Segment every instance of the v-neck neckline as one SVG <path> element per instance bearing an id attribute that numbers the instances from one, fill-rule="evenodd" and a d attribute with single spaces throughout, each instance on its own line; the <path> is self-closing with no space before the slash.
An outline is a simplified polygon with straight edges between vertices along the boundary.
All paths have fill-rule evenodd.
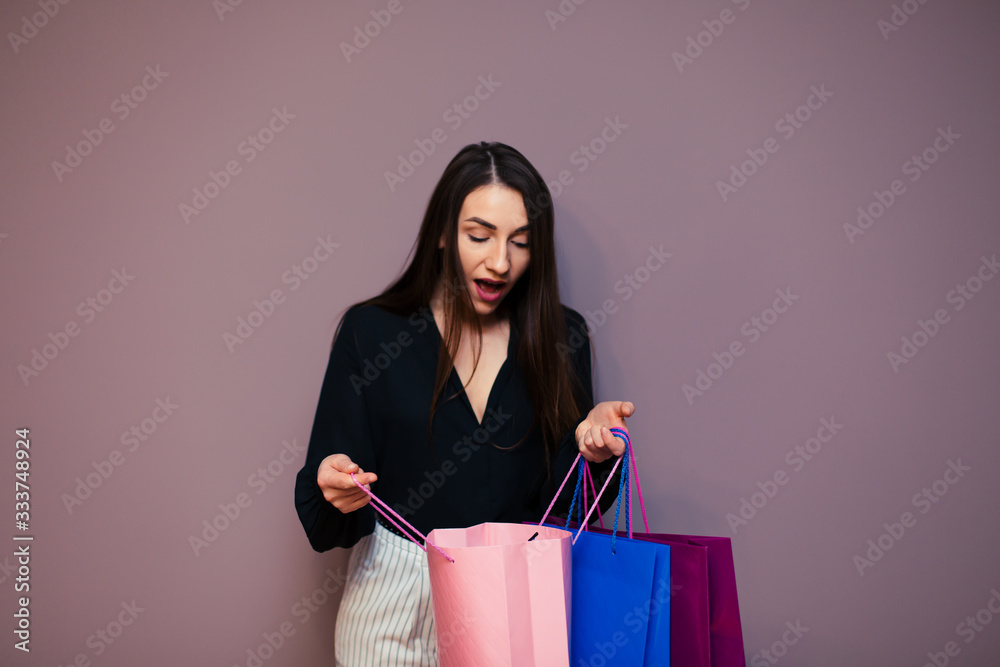
<path id="1" fill-rule="evenodd" d="M 491 408 L 495 406 L 495 402 L 510 376 L 512 352 L 515 348 L 516 329 L 513 318 L 508 318 L 509 330 L 506 356 L 498 370 L 487 398 L 482 420 L 481 422 L 477 416 L 466 391 L 465 387 L 460 378 L 454 364 L 452 364 L 448 382 L 457 386 L 465 404 L 477 427 L 482 428 L 486 422 Z M 443 337 L 432 311 L 431 319 L 436 336 L 436 346 L 440 353 Z"/>

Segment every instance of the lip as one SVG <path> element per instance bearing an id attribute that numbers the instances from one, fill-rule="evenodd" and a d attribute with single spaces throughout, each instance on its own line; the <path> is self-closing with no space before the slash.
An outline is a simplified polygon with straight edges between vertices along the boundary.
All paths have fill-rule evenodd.
<path id="1" fill-rule="evenodd" d="M 507 282 L 498 283 L 501 285 L 501 289 L 495 293 L 491 294 L 483 291 L 478 282 L 474 280 L 476 287 L 476 291 L 480 298 L 488 302 L 492 302 L 498 300 L 504 293 Z M 487 279 L 481 279 L 487 282 L 494 282 Z"/>

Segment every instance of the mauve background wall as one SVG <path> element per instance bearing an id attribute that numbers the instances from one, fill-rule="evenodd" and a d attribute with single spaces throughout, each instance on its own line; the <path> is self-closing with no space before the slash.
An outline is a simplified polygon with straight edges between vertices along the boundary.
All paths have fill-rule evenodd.
<path id="1" fill-rule="evenodd" d="M 499 139 L 520 149 L 551 183 L 572 178 L 555 199 L 562 299 L 594 322 L 597 400 L 633 400 L 638 410 L 630 422 L 654 530 L 732 536 L 748 664 L 831 665 L 998 665 L 1000 654 L 1000 563 L 997 408 L 1000 397 L 1000 281 L 989 264 L 1000 252 L 997 154 L 1000 5 L 986 1 L 902 3 L 891 32 L 892 2 L 562 2 L 566 21 L 552 22 L 559 3 L 410 2 L 348 63 L 340 47 L 388 3 L 244 2 L 224 11 L 202 2 L 71 2 L 47 19 L 37 2 L 8 2 L 2 8 L 3 185 L 0 262 L 4 340 L 2 505 L 7 546 L 1 550 L 2 664 L 179 665 L 332 665 L 334 623 L 347 552 L 314 553 L 298 522 L 291 499 L 337 320 L 347 305 L 381 291 L 403 266 L 432 187 L 449 159 L 468 142 Z M 30 655 L 14 649 L 15 534 L 30 534 Z M 30 531 L 14 529 L 15 427 L 30 430 Z M 232 352 L 223 337 L 277 288 L 285 300 Z M 391 191 L 385 176 L 440 127 L 435 151 Z M 239 171 L 197 216 L 180 212 L 230 160 Z M 317 249 L 320 239 L 340 245 L 296 288 L 282 277 Z M 766 162 L 724 197 L 717 186 L 770 139 Z M 845 229 L 898 178 L 893 204 L 868 229 Z M 86 133 L 104 138 L 71 171 L 53 169 Z M 240 143 L 259 132 L 268 144 L 250 162 Z M 702 395 L 684 395 L 701 371 L 715 377 Z M 724 369 L 714 363 L 737 340 L 744 350 Z M 915 335 L 918 352 L 904 363 L 890 362 Z M 784 313 L 767 312 L 780 290 L 793 295 Z M 295 631 L 274 650 L 260 646 L 282 628 Z M 651 248 L 671 255 L 656 271 L 648 271 Z M 226 528 L 199 547 L 208 520 Z M 146 80 L 126 118 L 121 100 Z M 145 420 L 144 442 L 121 437 Z M 114 270 L 135 277 L 110 291 Z M 903 164 L 927 150 L 926 170 Z M 464 102 L 472 110 L 464 119 L 445 111 Z M 799 109 L 799 128 L 777 122 Z M 101 312 L 77 306 L 101 298 Z M 821 420 L 842 425 L 831 438 Z"/>

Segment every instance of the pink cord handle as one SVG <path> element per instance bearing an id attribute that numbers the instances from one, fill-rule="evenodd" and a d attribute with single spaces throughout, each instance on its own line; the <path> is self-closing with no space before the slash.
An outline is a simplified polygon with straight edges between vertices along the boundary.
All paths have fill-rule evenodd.
<path id="1" fill-rule="evenodd" d="M 587 482 L 589 483 L 595 502 L 597 498 L 597 493 L 589 463 L 585 468 Z M 603 517 L 599 512 L 598 517 L 600 526 L 603 530 Z M 584 488 L 584 505 L 586 505 L 586 485 Z"/>
<path id="2" fill-rule="evenodd" d="M 613 467 L 599 493 L 595 493 L 594 502 L 573 539 L 574 544 L 580 532 L 585 531 L 594 508 L 598 507 L 598 500 L 602 496 L 610 481 L 625 456 L 621 456 Z M 636 488 L 644 524 L 645 532 L 650 532 L 642 494 L 633 447 L 627 446 L 631 464 L 631 468 L 636 480 Z M 576 468 L 582 453 L 578 453 L 566 476 L 560 485 L 538 525 L 543 525 L 547 519 L 566 484 Z M 588 463 L 586 470 L 592 489 L 594 488 L 593 479 L 590 472 Z M 629 496 L 626 500 L 626 511 L 630 513 L 631 509 Z M 586 504 L 586 483 L 584 489 L 584 507 Z M 601 526 L 603 529 L 603 521 L 600 514 Z"/>
<path id="3" fill-rule="evenodd" d="M 571 476 L 576 467 L 578 462 L 582 455 L 582 453 L 578 453 L 570 467 L 569 471 L 559 487 L 538 525 L 542 526 L 548 517 L 567 482 Z"/>
<path id="4" fill-rule="evenodd" d="M 403 523 L 414 533 L 423 539 L 426 543 L 434 548 L 444 556 L 448 560 L 454 564 L 455 560 L 442 550 L 431 542 L 421 533 L 404 519 L 383 501 L 377 497 L 357 481 L 354 473 L 349 473 L 355 484 L 369 496 L 372 502 L 373 508 L 381 514 L 407 537 L 419 546 L 422 550 L 427 551 L 426 547 L 407 533 L 392 517 L 394 517 Z"/>
<path id="5" fill-rule="evenodd" d="M 613 467 L 593 504 L 583 520 L 581 525 L 572 541 L 574 545 L 582 531 L 582 527 L 587 525 L 593 512 L 598 506 L 598 500 L 603 494 L 621 463 L 625 457 L 620 456 Z"/>
<path id="6" fill-rule="evenodd" d="M 589 522 L 590 516 L 598 505 L 597 501 L 607 487 L 624 457 L 619 457 L 612 469 L 589 511 L 581 524 L 580 528 L 574 537 L 572 542 L 575 544 L 576 539 Z M 580 458 L 583 454 L 579 452 L 570 468 L 569 472 L 564 479 L 538 525 L 541 526 L 544 524 L 568 480 L 572 475 Z"/>
<path id="7" fill-rule="evenodd" d="M 642 515 L 645 530 L 646 534 L 650 532 L 646 513 L 644 505 L 636 460 L 634 453 L 634 448 L 629 447 L 629 454 L 631 458 L 631 470 L 635 477 L 636 487 Z"/>

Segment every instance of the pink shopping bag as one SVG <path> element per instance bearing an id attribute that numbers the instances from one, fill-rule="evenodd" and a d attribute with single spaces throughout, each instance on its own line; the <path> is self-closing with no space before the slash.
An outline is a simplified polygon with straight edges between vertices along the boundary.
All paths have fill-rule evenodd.
<path id="1" fill-rule="evenodd" d="M 560 528 L 501 523 L 484 523 L 466 528 L 434 529 L 425 537 L 356 480 L 356 484 L 370 496 L 373 508 L 404 533 L 400 522 L 425 541 L 427 546 L 421 545 L 427 554 L 439 665 L 446 667 L 569 667 L 569 650 L 571 578 L 571 534 Z"/>
<path id="2" fill-rule="evenodd" d="M 426 538 L 454 559 L 451 563 L 440 553 L 429 551 L 428 558 L 439 658 L 442 667 L 494 666 L 559 667 L 569 665 L 570 594 L 571 588 L 571 533 L 556 528 L 502 523 L 486 523 L 462 529 L 435 529 Z"/>

